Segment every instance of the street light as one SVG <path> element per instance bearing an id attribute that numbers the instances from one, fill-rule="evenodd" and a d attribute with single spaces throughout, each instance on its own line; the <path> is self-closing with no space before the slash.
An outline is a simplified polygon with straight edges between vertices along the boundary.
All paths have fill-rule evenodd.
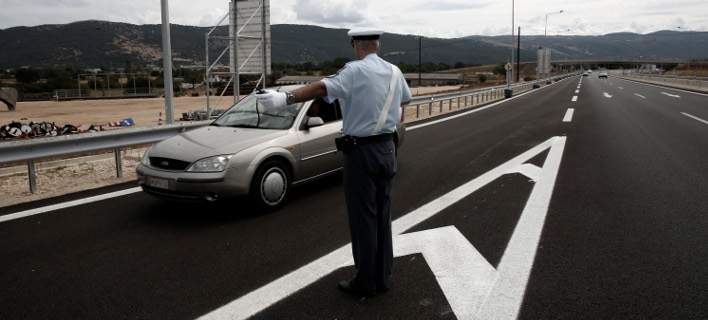
<path id="1" fill-rule="evenodd" d="M 548 19 L 549 15 L 560 14 L 561 14 L 565 11 L 563 10 L 558 11 L 560 12 L 555 12 L 547 13 L 545 16 L 545 22 L 544 37 L 547 37 L 547 35 Z"/>
<path id="2" fill-rule="evenodd" d="M 512 0 L 512 22 L 511 43 L 512 41 L 511 48 L 511 52 L 510 59 L 506 67 L 507 83 L 507 87 L 504 91 L 505 98 L 510 98 L 513 94 L 513 90 L 511 85 L 513 77 L 513 67 L 509 68 L 513 64 L 514 58 L 514 30 L 514 25 L 515 21 L 514 18 L 515 2 L 516 1 Z"/>
<path id="3" fill-rule="evenodd" d="M 165 105 L 166 110 L 165 115 L 167 124 L 172 124 L 174 120 L 172 100 L 173 96 L 172 58 L 171 47 L 169 13 L 168 0 L 161 0 L 162 35 L 163 66 Z"/>

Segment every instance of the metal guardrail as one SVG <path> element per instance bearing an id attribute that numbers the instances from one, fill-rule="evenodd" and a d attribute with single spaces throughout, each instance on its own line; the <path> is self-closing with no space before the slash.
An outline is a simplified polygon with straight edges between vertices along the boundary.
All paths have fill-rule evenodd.
<path id="1" fill-rule="evenodd" d="M 0 144 L 0 164 L 20 162 L 26 162 L 28 167 L 29 187 L 31 192 L 35 193 L 37 188 L 36 179 L 36 170 L 35 161 L 48 158 L 106 150 L 112 150 L 115 155 L 116 169 L 116 177 L 122 177 L 122 149 L 127 147 L 155 143 L 183 132 L 207 125 L 211 121 L 204 121 L 186 124 L 170 125 L 151 128 L 145 128 L 127 129 L 110 132 L 102 132 L 77 135 L 44 138 L 33 140 L 8 142 Z"/>
<path id="2" fill-rule="evenodd" d="M 208 125 L 212 121 L 203 121 L 184 124 L 169 125 L 149 128 L 124 129 L 112 132 L 102 132 L 68 136 L 52 137 L 31 140 L 0 143 L 0 164 L 26 162 L 29 181 L 30 192 L 35 193 L 37 189 L 37 173 L 35 164 L 37 160 L 99 151 L 110 150 L 114 153 L 116 174 L 119 178 L 123 176 L 122 163 L 122 150 L 128 147 L 155 143 L 187 131 Z M 432 112 L 433 104 L 438 103 L 441 112 L 446 101 L 451 111 L 453 101 L 457 101 L 458 110 L 463 98 L 466 105 L 479 105 L 504 98 L 505 85 L 477 90 L 420 97 L 413 99 L 407 108 L 416 107 L 419 119 L 421 106 L 427 106 L 430 116 Z M 530 89 L 534 86 L 547 80 L 537 80 L 537 81 L 515 84 L 513 88 L 521 91 Z M 556 75 L 550 79 L 558 80 L 575 74 Z"/>
<path id="3" fill-rule="evenodd" d="M 421 119 L 423 115 L 420 109 L 427 110 L 427 117 L 433 116 L 433 109 L 437 107 L 439 110 L 438 114 L 442 113 L 446 104 L 449 111 L 453 111 L 453 103 L 460 109 L 464 107 L 473 106 L 487 103 L 504 98 L 504 90 L 508 87 L 505 85 L 486 88 L 469 91 L 419 97 L 414 98 L 405 108 L 404 111 L 410 108 L 415 108 L 416 119 Z M 545 83 L 548 81 L 557 80 L 568 77 L 576 73 L 559 75 L 546 79 L 520 83 L 512 85 L 515 94 L 520 92 L 524 92 L 532 89 L 535 85 Z"/>
<path id="4" fill-rule="evenodd" d="M 706 92 L 708 92 L 708 78 L 702 77 L 682 77 L 672 76 L 654 75 L 638 74 L 632 73 L 634 74 L 615 74 L 615 76 L 621 77 L 632 80 L 636 80 L 656 84 L 661 84 L 674 87 L 680 89 L 685 89 Z"/>

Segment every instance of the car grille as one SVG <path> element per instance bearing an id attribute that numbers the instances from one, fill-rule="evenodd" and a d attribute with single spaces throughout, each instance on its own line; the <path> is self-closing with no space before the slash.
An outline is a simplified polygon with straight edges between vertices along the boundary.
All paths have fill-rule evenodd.
<path id="1" fill-rule="evenodd" d="M 151 167 L 167 170 L 186 170 L 191 163 L 188 162 L 172 159 L 156 157 L 149 157 Z"/>

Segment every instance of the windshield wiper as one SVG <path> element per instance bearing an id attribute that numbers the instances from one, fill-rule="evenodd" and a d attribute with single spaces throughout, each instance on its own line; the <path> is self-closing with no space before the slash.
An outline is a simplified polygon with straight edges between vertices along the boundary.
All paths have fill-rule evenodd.
<path id="1" fill-rule="evenodd" d="M 258 125 L 242 124 L 237 124 L 233 125 L 228 125 L 228 127 L 237 128 L 259 128 L 259 126 Z"/>

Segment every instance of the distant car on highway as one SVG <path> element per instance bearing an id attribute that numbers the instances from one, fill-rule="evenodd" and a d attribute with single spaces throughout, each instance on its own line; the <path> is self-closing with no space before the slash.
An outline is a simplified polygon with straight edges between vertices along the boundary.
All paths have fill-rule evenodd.
<path id="1" fill-rule="evenodd" d="M 230 108 L 208 126 L 183 133 L 153 145 L 144 155 L 137 168 L 138 182 L 145 192 L 162 198 L 213 201 L 218 199 L 240 196 L 248 196 L 258 205 L 266 209 L 273 209 L 284 205 L 292 187 L 338 171 L 342 168 L 342 155 L 336 149 L 334 140 L 342 132 L 342 111 L 338 100 L 329 102 L 322 98 L 304 103 L 293 104 L 278 110 L 263 110 L 253 93 Z M 397 149 L 402 145 L 405 135 L 405 127 L 401 122 L 393 139 Z M 281 91 L 292 91 L 300 86 L 291 86 L 275 89 Z"/>
<path id="2" fill-rule="evenodd" d="M 602 78 L 607 79 L 608 77 L 608 73 L 605 71 L 603 71 L 599 73 L 598 76 L 599 79 L 604 79 Z"/>

